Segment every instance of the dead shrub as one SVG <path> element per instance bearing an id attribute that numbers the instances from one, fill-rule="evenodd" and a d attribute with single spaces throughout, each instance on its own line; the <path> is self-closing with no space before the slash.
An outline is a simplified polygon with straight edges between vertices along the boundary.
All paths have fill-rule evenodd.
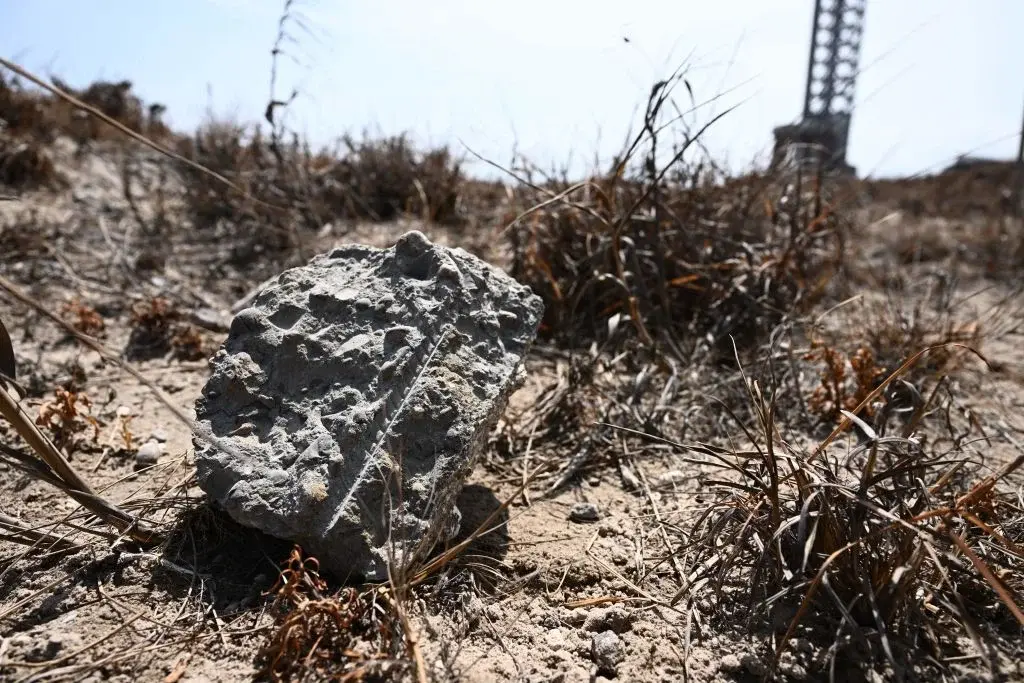
<path id="1" fill-rule="evenodd" d="M 105 329 L 105 324 L 103 319 L 95 309 L 83 303 L 77 298 L 63 304 L 61 311 L 61 315 L 69 319 L 75 329 L 84 334 L 95 337 L 99 336 Z"/>
<path id="2" fill-rule="evenodd" d="M 396 659 L 404 650 L 404 632 L 393 618 L 381 618 L 393 612 L 385 603 L 388 599 L 386 591 L 370 589 L 362 593 L 351 586 L 331 591 L 326 581 L 320 577 L 316 558 L 304 557 L 300 548 L 295 547 L 270 592 L 274 597 L 271 609 L 275 619 L 275 630 L 259 654 L 260 674 L 275 682 L 305 679 L 310 676 L 333 680 L 382 680 L 386 674 L 396 675 L 407 664 Z"/>
<path id="3" fill-rule="evenodd" d="M 25 88 L 17 78 L 6 79 L 0 74 L 0 126 L 11 138 L 32 140 L 48 144 L 59 135 L 66 135 L 81 143 L 110 139 L 123 139 L 124 135 L 63 99 L 42 91 Z M 146 106 L 132 91 L 132 83 L 128 81 L 113 82 L 97 81 L 81 89 L 73 87 L 57 77 L 52 77 L 53 84 L 58 88 L 136 132 L 159 134 L 169 132 L 159 119 L 165 108 L 158 104 Z"/>
<path id="4" fill-rule="evenodd" d="M 136 132 L 144 132 L 144 113 L 142 101 L 132 93 L 133 84 L 129 81 L 112 82 L 98 81 L 91 84 L 81 91 L 68 90 L 66 86 L 61 88 L 78 97 L 81 101 Z M 101 137 L 101 131 L 105 130 L 114 133 L 113 129 L 90 116 L 90 121 L 94 123 L 90 128 L 93 132 L 90 137 L 94 139 Z"/>
<path id="5" fill-rule="evenodd" d="M 306 152 L 298 140 L 284 148 L 271 146 L 259 128 L 210 118 L 191 138 L 180 139 L 177 151 L 187 158 L 223 176 L 245 192 L 246 197 L 222 183 L 211 183 L 208 175 L 187 167 L 181 171 L 186 193 L 186 203 L 191 220 L 201 235 L 228 249 L 232 264 L 246 266 L 263 261 L 279 261 L 301 242 L 302 233 L 320 229 L 326 220 L 319 207 L 312 199 L 305 167 Z"/>
<path id="6" fill-rule="evenodd" d="M 376 139 L 365 136 L 358 140 L 349 135 L 342 138 L 343 152 L 319 179 L 325 196 L 335 199 L 332 209 L 346 216 L 385 221 L 409 214 L 437 223 L 451 223 L 458 220 L 458 202 L 463 181 L 460 162 L 444 147 L 424 152 L 417 151 L 404 134 Z"/>
<path id="7" fill-rule="evenodd" d="M 319 231 L 326 223 L 340 219 L 390 220 L 409 213 L 430 221 L 448 223 L 458 220 L 458 198 L 463 179 L 459 164 L 445 148 L 419 153 L 404 136 L 379 139 L 344 137 L 338 150 L 325 150 L 315 153 L 295 135 L 288 140 L 265 136 L 260 128 L 211 119 L 190 138 L 177 143 L 180 154 L 227 178 L 247 192 L 248 198 L 192 169 L 183 169 L 188 209 L 196 227 L 228 245 L 235 265 L 246 265 L 270 258 L 278 258 L 300 244 L 304 235 Z"/>
<path id="8" fill-rule="evenodd" d="M 91 414 L 91 402 L 85 392 L 77 392 L 58 387 L 55 391 L 53 399 L 40 407 L 36 425 L 50 429 L 55 445 L 69 455 L 89 443 L 95 444 L 99 438 L 100 424 Z M 91 436 L 82 435 L 91 429 Z"/>
<path id="9" fill-rule="evenodd" d="M 843 262 L 842 224 L 816 191 L 792 198 L 783 212 L 774 209 L 784 192 L 777 181 L 756 174 L 730 180 L 704 168 L 679 166 L 668 180 L 652 185 L 641 176 L 625 177 L 619 172 L 577 184 L 557 183 L 538 192 L 525 191 L 533 206 L 507 232 L 513 248 L 511 273 L 545 300 L 546 310 L 541 335 L 572 346 L 606 338 L 610 318 L 621 313 L 639 340 L 685 357 L 708 348 L 717 356 L 731 357 L 731 338 L 744 349 L 763 341 L 784 317 L 818 300 Z"/>
<path id="10" fill-rule="evenodd" d="M 758 382 L 746 382 L 755 423 L 749 452 L 721 452 L 704 463 L 719 473 L 704 480 L 714 493 L 685 535 L 686 560 L 692 572 L 676 598 L 688 595 L 695 599 L 710 591 L 718 602 L 744 610 L 752 626 L 757 616 L 780 617 L 785 631 L 767 635 L 776 663 L 796 635 L 819 640 L 824 632 L 834 636 L 823 667 L 834 675 L 835 658 L 851 653 L 860 666 L 887 663 L 897 675 L 912 668 L 922 648 L 933 653 L 933 664 L 962 649 L 964 640 L 945 634 L 964 633 L 984 652 L 987 635 L 980 630 L 982 622 L 1014 634 L 1024 619 L 1018 596 L 1024 587 L 1024 520 L 1012 488 L 1002 488 L 1005 478 L 1024 464 L 1024 456 L 974 483 L 969 481 L 970 460 L 957 441 L 950 450 L 931 449 L 922 435 L 932 406 L 924 403 L 908 414 L 887 403 L 874 427 L 850 413 L 832 435 L 813 450 L 801 450 L 779 434 L 774 397 L 763 393 Z M 855 422 L 863 438 L 852 448 L 832 447 L 832 440 Z M 877 400 L 897 378 L 898 372 L 861 401 Z M 707 447 L 694 446 L 690 452 L 709 453 Z M 899 370 L 916 363 L 919 353 Z"/>
<path id="11" fill-rule="evenodd" d="M 18 142 L 6 138 L 0 131 L 0 185 L 5 185 L 16 189 L 55 188 L 60 184 L 61 178 L 51 157 L 40 143 L 29 141 Z"/>

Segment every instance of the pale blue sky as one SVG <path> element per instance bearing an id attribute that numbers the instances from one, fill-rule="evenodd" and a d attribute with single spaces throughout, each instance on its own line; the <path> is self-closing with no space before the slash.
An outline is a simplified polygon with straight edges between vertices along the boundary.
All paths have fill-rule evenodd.
<path id="1" fill-rule="evenodd" d="M 729 105 L 739 108 L 713 127 L 706 141 L 713 151 L 737 168 L 770 149 L 772 127 L 796 118 L 802 106 L 813 0 L 520 0 L 500 3 L 493 0 L 299 0 L 297 6 L 311 23 L 311 35 L 292 29 L 300 43 L 288 47 L 301 63 L 282 67 L 280 94 L 297 85 L 302 91 L 288 122 L 320 142 L 370 125 L 388 133 L 408 130 L 424 142 L 466 144 L 488 158 L 507 163 L 516 140 L 520 151 L 544 166 L 573 159 L 589 165 L 597 151 L 603 161 L 617 150 L 651 83 L 685 62 L 698 101 L 725 93 L 717 102 L 697 111 L 692 120 L 698 125 Z M 962 151 L 1007 158 L 1015 155 L 1024 99 L 1024 0 L 869 0 L 849 159 L 863 173 L 906 174 L 944 165 Z M 260 119 L 268 96 L 270 51 L 282 2 L 273 0 L 0 0 L 0 53 L 36 71 L 58 74 L 76 86 L 97 79 L 131 79 L 144 99 L 168 104 L 170 122 L 181 129 L 194 127 L 211 103 L 216 112 L 254 121 Z"/>

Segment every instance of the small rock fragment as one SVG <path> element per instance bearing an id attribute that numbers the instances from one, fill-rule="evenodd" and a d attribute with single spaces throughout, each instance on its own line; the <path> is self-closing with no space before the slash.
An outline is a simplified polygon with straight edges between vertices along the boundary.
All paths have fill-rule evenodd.
<path id="1" fill-rule="evenodd" d="M 159 442 L 164 443 L 168 441 L 168 437 L 167 432 L 161 429 L 156 429 L 151 432 L 150 439 Z"/>
<path id="2" fill-rule="evenodd" d="M 161 456 L 164 452 L 164 447 L 162 443 L 154 440 L 149 440 L 141 446 L 135 455 L 135 462 L 137 466 L 142 467 L 150 466 L 156 464 Z"/>
<path id="3" fill-rule="evenodd" d="M 659 476 L 656 480 L 656 486 L 660 488 L 662 487 L 667 488 L 685 483 L 689 477 L 686 473 L 680 470 L 670 470 Z"/>
<path id="4" fill-rule="evenodd" d="M 573 505 L 569 513 L 569 520 L 573 522 L 580 523 L 594 522 L 600 520 L 600 510 L 595 504 L 587 502 L 578 502 Z"/>
<path id="5" fill-rule="evenodd" d="M 795 681 L 805 681 L 808 677 L 808 673 L 806 668 L 796 659 L 791 652 L 785 652 L 780 659 L 778 666 L 778 670 L 785 678 Z"/>
<path id="6" fill-rule="evenodd" d="M 617 674 L 617 667 L 624 657 L 624 651 L 621 639 L 615 632 L 609 630 L 594 635 L 591 642 L 591 656 L 598 668 L 598 672 L 613 677 Z"/>

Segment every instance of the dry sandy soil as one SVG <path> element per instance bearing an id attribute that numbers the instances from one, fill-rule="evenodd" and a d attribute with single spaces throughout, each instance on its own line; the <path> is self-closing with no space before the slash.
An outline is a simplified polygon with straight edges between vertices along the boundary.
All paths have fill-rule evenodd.
<path id="1" fill-rule="evenodd" d="M 794 613 L 792 605 L 748 624 L 749 607 L 733 585 L 718 602 L 709 588 L 693 599 L 673 600 L 688 573 L 678 536 L 710 496 L 692 456 L 661 444 L 607 437 L 589 453 L 575 446 L 607 416 L 597 412 L 601 387 L 639 381 L 614 359 L 590 360 L 586 349 L 574 354 L 540 342 L 528 360 L 529 381 L 515 396 L 462 497 L 465 535 L 508 498 L 513 501 L 501 519 L 507 523 L 414 590 L 407 603 L 427 672 L 432 679 L 472 681 L 753 681 L 768 673 L 772 633 L 779 639 Z M 163 526 L 171 540 L 146 551 L 78 533 L 61 521 L 83 519 L 76 503 L 48 485 L 0 464 L 0 512 L 67 537 L 80 546 L 64 552 L 0 541 L 0 679 L 7 681 L 240 681 L 254 678 L 273 627 L 270 591 L 292 546 L 236 526 L 205 504 L 193 481 L 191 432 L 144 385 L 75 340 L 31 308 L 0 292 L 0 317 L 11 332 L 30 413 L 51 401 L 57 386 L 71 386 L 87 395 L 97 431 L 83 422 L 70 447 L 72 464 L 107 496 Z M 76 160 L 67 144 L 57 150 L 70 187 L 57 192 L 37 191 L 0 205 L 0 274 L 49 309 L 75 320 L 72 299 L 92 308 L 103 318 L 102 342 L 119 353 L 132 346 L 132 306 L 165 296 L 195 333 L 177 346 L 127 361 L 188 412 L 208 375 L 205 359 L 225 337 L 233 305 L 274 270 L 236 266 L 205 244 L 190 244 L 186 229 L 147 236 L 159 161 L 140 153 L 138 215 L 125 199 L 116 155 L 99 151 Z M 973 429 L 964 446 L 982 476 L 1024 452 L 1024 347 L 1020 329 L 1022 301 L 1010 281 L 987 281 L 975 267 L 958 265 L 956 249 L 925 262 L 901 264 L 893 255 L 908 231 L 956 241 L 957 222 L 914 217 L 866 206 L 858 248 L 864 271 L 849 275 L 856 298 L 820 317 L 823 328 L 842 331 L 892 307 L 938 316 L 935 301 L 920 292 L 942 282 L 961 302 L 954 311 L 960 321 L 979 324 L 982 351 L 991 365 L 965 358 L 951 381 L 950 423 Z M 905 677 L 944 680 L 1024 680 L 1021 631 L 991 597 L 990 653 L 983 658 L 965 635 L 949 636 L 940 667 L 925 646 Z M 736 396 L 740 380 L 734 365 L 681 370 L 670 408 L 688 419 L 687 442 L 744 443 L 741 429 L 728 423 L 711 397 Z M 413 221 L 335 226 L 305 246 L 312 253 L 346 241 L 387 245 L 409 228 L 421 229 L 437 242 L 462 244 L 501 265 L 505 258 L 494 232 L 471 235 Z M 561 432 L 530 420 L 577 374 L 581 358 L 599 373 L 585 430 Z M 781 658 L 779 680 L 825 680 L 833 625 L 811 619 Z M 834 680 L 897 679 L 892 667 L 839 657 Z M 821 426 L 786 435 L 790 442 L 811 444 L 829 431 Z M 654 399 L 668 384 L 666 368 L 651 367 Z M 382 678 L 414 676 L 398 662 Z M 20 447 L 12 430 L 0 428 L 0 442 Z M 540 464 L 547 468 L 522 491 L 525 475 Z M 810 365 L 802 375 L 808 393 L 818 381 Z M 187 342 L 199 339 L 202 349 L 189 359 Z M 166 209 L 174 216 L 173 181 Z M 571 463 L 570 478 L 552 490 Z M 1021 487 L 1019 473 L 1006 486 Z M 793 339 L 798 356 L 806 343 Z"/>

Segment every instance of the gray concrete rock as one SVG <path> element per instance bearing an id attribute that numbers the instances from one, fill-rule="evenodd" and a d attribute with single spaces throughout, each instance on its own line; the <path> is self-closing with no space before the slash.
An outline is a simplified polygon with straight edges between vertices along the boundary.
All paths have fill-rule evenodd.
<path id="1" fill-rule="evenodd" d="M 212 374 L 196 404 L 197 420 L 221 447 L 195 437 L 198 481 L 207 494 L 240 523 L 297 543 L 340 578 L 385 579 L 389 560 L 403 566 L 427 552 L 440 536 L 458 530 L 454 501 L 512 390 L 526 378 L 522 361 L 534 339 L 543 309 L 541 300 L 504 273 L 468 253 L 431 244 L 423 234 L 410 231 L 387 250 L 357 245 L 337 248 L 275 278 L 233 319 L 226 342 L 211 360 Z"/>

